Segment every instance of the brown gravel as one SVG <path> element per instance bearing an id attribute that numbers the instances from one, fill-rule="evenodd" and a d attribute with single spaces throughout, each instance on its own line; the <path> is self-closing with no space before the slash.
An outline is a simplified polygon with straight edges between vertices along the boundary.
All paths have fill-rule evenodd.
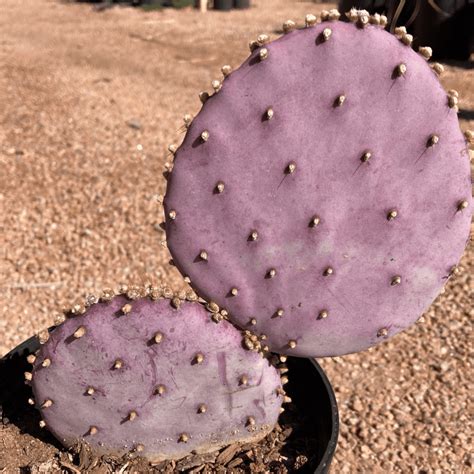
<path id="1" fill-rule="evenodd" d="M 199 14 L 193 10 L 148 12 L 117 7 L 97 14 L 87 4 L 70 4 L 55 0 L 1 0 L 0 17 L 0 332 L 0 355 L 53 322 L 60 309 L 92 291 L 123 282 L 157 281 L 164 277 L 178 286 L 183 284 L 174 268 L 167 266 L 168 254 L 162 242 L 160 199 L 164 191 L 163 168 L 169 156 L 165 146 L 179 139 L 183 113 L 194 113 L 199 109 L 198 91 L 208 88 L 224 63 L 236 65 L 247 56 L 247 41 L 262 32 L 271 32 L 287 18 L 303 19 L 305 12 L 318 12 L 325 5 L 285 0 L 254 0 L 258 8 L 243 12 Z M 472 311 L 474 253 L 471 248 L 462 259 L 463 273 L 454 279 L 416 327 L 366 353 L 321 361 L 337 392 L 341 413 L 341 436 L 332 472 L 360 472 L 473 473 L 472 426 L 468 411 L 471 363 Z M 0 472 L 17 473 L 22 466 L 37 466 L 30 472 L 54 472 L 51 460 L 57 446 L 5 427 L 0 428 Z M 460 90 L 463 128 L 474 128 L 474 70 L 471 64 L 450 65 L 443 79 L 446 87 Z"/>

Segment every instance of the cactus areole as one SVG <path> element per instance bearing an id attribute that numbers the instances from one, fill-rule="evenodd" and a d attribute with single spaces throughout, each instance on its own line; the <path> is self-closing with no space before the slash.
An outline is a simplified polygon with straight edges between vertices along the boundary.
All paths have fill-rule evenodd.
<path id="1" fill-rule="evenodd" d="M 467 243 L 472 209 L 469 156 L 457 116 L 457 95 L 445 92 L 437 77 L 443 67 L 428 63 L 429 47 L 416 52 L 410 46 L 412 38 L 401 28 L 392 36 L 363 12 L 351 12 L 352 23 L 326 21 L 298 30 L 287 28 L 288 34 L 272 42 L 253 42 L 251 55 L 236 71 L 229 73 L 192 122 L 176 153 L 165 199 L 167 241 L 175 264 L 200 295 L 226 309 L 232 322 L 266 336 L 270 350 L 297 356 L 334 356 L 362 350 L 393 336 L 414 323 L 429 306 L 455 268 Z"/>
<path id="2" fill-rule="evenodd" d="M 242 333 L 226 321 L 214 322 L 202 304 L 173 299 L 174 307 L 166 297 L 154 301 L 148 298 L 130 300 L 122 295 L 109 300 L 94 304 L 78 317 L 68 319 L 55 329 L 35 357 L 29 358 L 34 368 L 24 376 L 32 384 L 36 406 L 40 409 L 42 417 L 41 426 L 46 427 L 66 446 L 86 442 L 98 453 L 120 457 L 126 454 L 142 456 L 153 462 L 184 457 L 192 452 L 204 453 L 232 443 L 258 441 L 273 429 L 279 415 L 284 396 L 280 374 L 261 353 L 245 348 Z"/>

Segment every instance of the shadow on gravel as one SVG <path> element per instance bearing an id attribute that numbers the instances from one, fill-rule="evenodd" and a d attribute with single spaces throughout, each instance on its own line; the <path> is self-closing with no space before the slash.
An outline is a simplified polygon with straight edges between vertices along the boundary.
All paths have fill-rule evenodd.
<path id="1" fill-rule="evenodd" d="M 24 372 L 31 371 L 31 365 L 27 362 L 26 357 L 39 348 L 39 343 L 36 337 L 33 337 L 23 343 L 16 348 L 0 360 L 0 421 L 5 425 L 11 423 L 17 426 L 21 432 L 29 434 L 42 441 L 53 445 L 59 449 L 60 445 L 48 431 L 39 427 L 40 418 L 39 413 L 34 407 L 28 404 L 28 399 L 32 397 L 32 393 L 31 389 L 24 381 Z"/>
<path id="2" fill-rule="evenodd" d="M 474 120 L 474 110 L 473 110 L 461 108 L 460 107 L 458 115 L 459 119 L 468 120 L 466 121 Z"/>
<path id="3" fill-rule="evenodd" d="M 140 7 L 146 10 L 150 10 L 161 9 L 165 7 L 171 7 L 180 8 L 194 6 L 194 0 L 61 0 L 66 3 L 88 3 L 93 4 L 96 11 L 102 11 L 115 6 L 127 6 Z"/>
<path id="4" fill-rule="evenodd" d="M 468 70 L 470 70 L 474 69 L 474 61 L 470 60 L 466 61 L 452 60 L 443 60 L 443 63 L 450 66 Z"/>

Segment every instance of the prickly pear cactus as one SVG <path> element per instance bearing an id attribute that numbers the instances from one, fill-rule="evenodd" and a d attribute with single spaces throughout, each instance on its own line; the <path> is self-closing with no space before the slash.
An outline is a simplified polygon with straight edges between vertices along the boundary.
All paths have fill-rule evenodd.
<path id="1" fill-rule="evenodd" d="M 98 453 L 119 456 L 132 452 L 155 462 L 165 459 L 178 459 L 193 451 L 199 453 L 211 451 L 230 443 L 258 440 L 271 431 L 279 415 L 284 393 L 278 371 L 258 351 L 245 349 L 242 333 L 225 320 L 216 325 L 202 303 L 163 298 L 154 290 L 151 298 L 130 299 L 125 296 L 112 297 L 108 291 L 103 301 L 89 307 L 83 314 L 68 319 L 54 330 L 37 355 L 29 357 L 34 369 L 25 375 L 32 385 L 36 404 L 42 415 L 41 425 L 46 427 L 66 446 L 86 442 Z M 76 312 L 82 313 L 83 309 L 77 307 Z"/>
<path id="2" fill-rule="evenodd" d="M 298 356 L 333 356 L 362 350 L 393 336 L 415 322 L 430 304 L 456 267 L 468 239 L 472 206 L 469 159 L 465 140 L 457 122 L 457 91 L 445 92 L 438 79 L 442 65 L 427 63 L 432 51 L 427 46 L 416 52 L 410 47 L 412 38 L 402 27 L 393 35 L 384 30 L 386 18 L 352 10 L 348 15 L 351 23 L 338 22 L 338 12 L 324 12 L 322 24 L 309 14 L 305 28 L 297 30 L 293 21 L 284 24 L 286 35 L 270 43 L 264 34 L 251 44 L 252 55 L 234 72 L 224 67 L 225 80 L 213 82 L 215 95 L 202 94 L 203 108 L 191 124 L 187 116 L 187 135 L 175 154 L 165 199 L 167 242 L 176 265 L 200 295 L 228 310 L 233 323 L 266 335 L 271 350 Z"/>

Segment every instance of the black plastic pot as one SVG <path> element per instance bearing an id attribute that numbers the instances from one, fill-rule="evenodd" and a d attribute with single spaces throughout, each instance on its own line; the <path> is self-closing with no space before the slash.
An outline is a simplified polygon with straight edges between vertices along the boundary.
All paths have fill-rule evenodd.
<path id="1" fill-rule="evenodd" d="M 32 337 L 18 346 L 0 360 L 0 422 L 6 423 L 10 422 L 16 425 L 22 433 L 28 433 L 35 437 L 58 447 L 60 446 L 59 442 L 46 430 L 40 428 L 39 425 L 40 418 L 37 410 L 28 404 L 28 400 L 32 395 L 31 388 L 24 383 L 24 372 L 31 371 L 31 365 L 26 361 L 26 357 L 30 354 L 36 351 L 39 347 L 39 342 L 36 337 Z"/>
<path id="2" fill-rule="evenodd" d="M 315 362 L 309 359 L 297 358 L 287 358 L 289 381 L 285 389 L 299 412 L 304 414 L 304 428 L 308 434 L 308 439 L 314 440 L 314 446 L 309 447 L 312 451 L 311 461 L 305 469 L 298 470 L 299 473 L 309 473 L 324 474 L 329 472 L 329 468 L 336 448 L 339 430 L 339 420 L 337 404 L 334 393 L 328 379 L 320 366 Z M 30 434 L 44 441 L 59 447 L 58 443 L 48 431 L 39 428 L 39 413 L 27 403 L 31 395 L 31 388 L 24 383 L 24 372 L 29 371 L 31 367 L 26 360 L 27 356 L 39 349 L 39 343 L 36 337 L 32 337 L 21 344 L 0 360 L 0 421 L 13 423 L 20 428 L 21 432 Z"/>
<path id="3" fill-rule="evenodd" d="M 250 7 L 250 0 L 234 0 L 233 4 L 234 8 L 239 9 L 245 9 Z"/>
<path id="4" fill-rule="evenodd" d="M 228 11 L 232 9 L 233 5 L 233 0 L 214 0 L 214 8 L 215 10 Z"/>
<path id="5" fill-rule="evenodd" d="M 287 365 L 289 370 L 289 381 L 285 388 L 287 393 L 298 407 L 305 415 L 313 427 L 313 436 L 315 440 L 314 450 L 315 454 L 312 465 L 305 470 L 300 470 L 297 472 L 313 472 L 317 474 L 324 474 L 328 473 L 336 449 L 339 431 L 339 417 L 337 403 L 332 387 L 326 375 L 320 366 L 314 361 L 310 359 L 288 357 Z"/>

